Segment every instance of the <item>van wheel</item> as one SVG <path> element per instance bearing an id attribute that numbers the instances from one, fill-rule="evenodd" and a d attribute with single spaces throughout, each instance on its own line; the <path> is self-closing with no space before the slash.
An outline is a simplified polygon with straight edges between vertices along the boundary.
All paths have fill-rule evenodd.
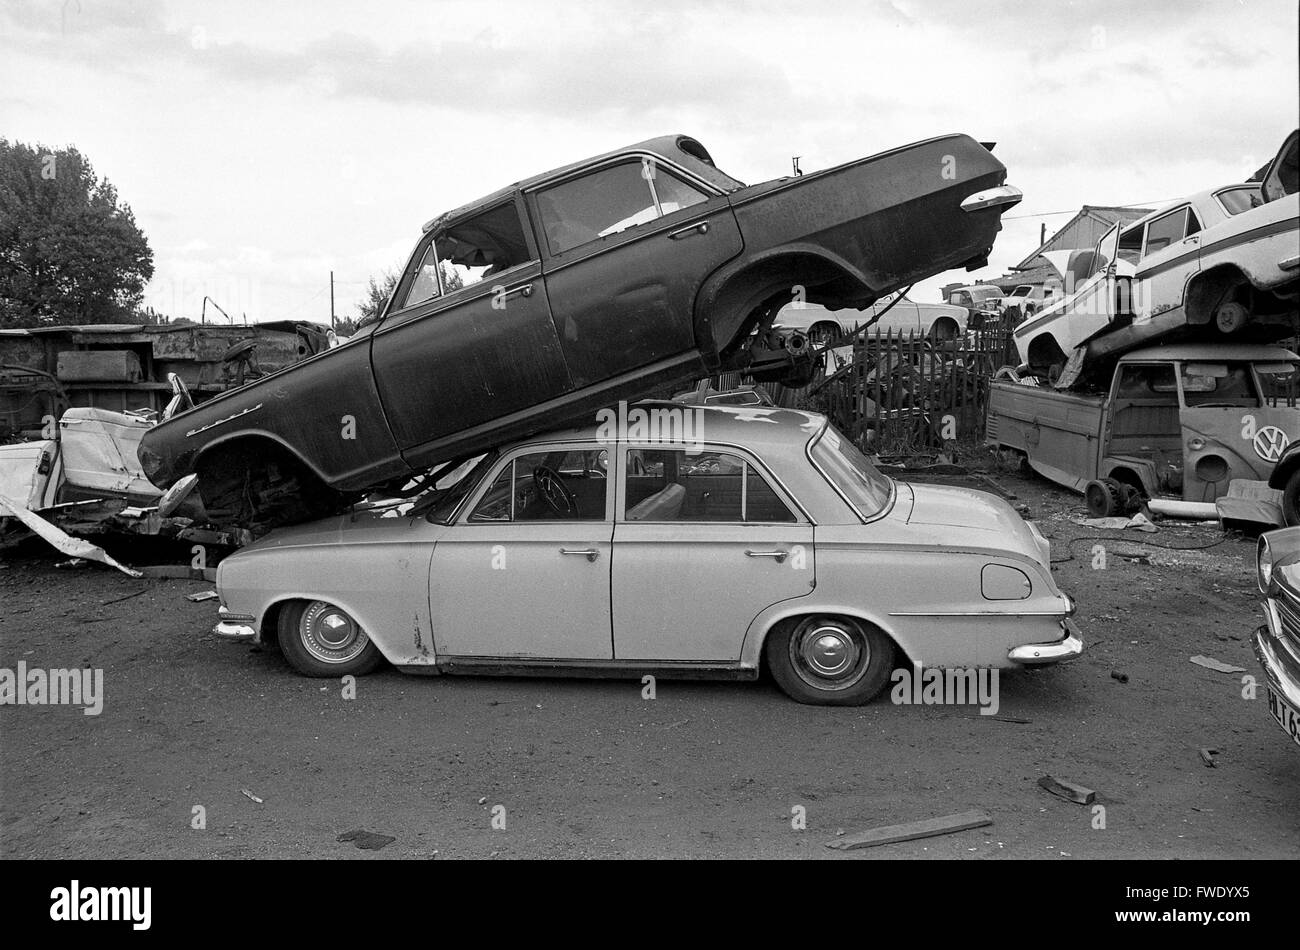
<path id="1" fill-rule="evenodd" d="M 895 649 L 891 640 L 876 628 L 852 618 L 826 615 L 802 617 L 783 625 L 769 636 L 764 647 L 766 664 L 782 691 L 797 702 L 818 705 L 852 706 L 865 704 L 881 692 L 894 665 Z"/>
<path id="2" fill-rule="evenodd" d="M 382 661 L 382 655 L 357 622 L 344 610 L 325 601 L 295 601 L 280 612 L 278 622 L 278 640 L 284 656 L 299 673 L 311 677 L 337 677 L 345 675 L 364 675 L 376 669 Z"/>
<path id="3" fill-rule="evenodd" d="M 1122 513 L 1124 505 L 1124 494 L 1122 486 L 1113 479 L 1107 478 L 1088 482 L 1084 490 L 1085 499 L 1090 517 L 1095 518 L 1111 517 Z"/>

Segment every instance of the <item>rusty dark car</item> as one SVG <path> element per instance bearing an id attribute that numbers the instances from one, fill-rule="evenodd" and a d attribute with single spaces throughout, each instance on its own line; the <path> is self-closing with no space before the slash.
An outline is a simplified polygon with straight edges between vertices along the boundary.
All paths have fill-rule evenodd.
<path id="1" fill-rule="evenodd" d="M 812 371 L 809 357 L 784 349 L 769 331 L 777 310 L 795 297 L 833 309 L 869 307 L 878 297 L 950 268 L 984 265 L 1005 210 L 1021 198 L 990 149 L 965 134 L 944 135 L 821 171 L 749 186 L 721 172 L 698 140 L 679 135 L 656 138 L 527 179 L 430 221 L 425 227 L 378 322 L 346 344 L 172 417 L 146 435 L 139 456 L 147 476 L 162 489 L 194 472 L 206 508 L 214 519 L 257 527 L 306 520 L 346 504 L 367 489 L 398 487 L 442 462 L 451 467 L 475 453 L 562 424 L 590 419 L 596 409 L 679 386 L 711 373 L 742 368 L 756 378 L 797 383 Z"/>

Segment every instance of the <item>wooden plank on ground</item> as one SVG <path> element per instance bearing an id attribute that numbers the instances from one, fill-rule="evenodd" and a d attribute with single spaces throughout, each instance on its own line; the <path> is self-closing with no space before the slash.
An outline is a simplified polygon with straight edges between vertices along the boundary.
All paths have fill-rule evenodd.
<path id="1" fill-rule="evenodd" d="M 1053 794 L 1072 802 L 1085 805 L 1092 804 L 1096 796 L 1095 791 L 1067 781 L 1057 779 L 1051 776 L 1044 775 L 1038 779 L 1038 785 Z"/>
<path id="2" fill-rule="evenodd" d="M 827 847 L 842 850 L 859 849 L 941 835 L 992 825 L 992 819 L 980 811 L 970 811 L 947 816 L 876 828 L 854 835 L 837 838 L 826 843 Z"/>

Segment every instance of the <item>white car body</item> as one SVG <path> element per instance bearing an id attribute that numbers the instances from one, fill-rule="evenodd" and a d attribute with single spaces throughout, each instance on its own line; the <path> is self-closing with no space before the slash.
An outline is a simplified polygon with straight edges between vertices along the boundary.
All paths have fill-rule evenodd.
<path id="1" fill-rule="evenodd" d="M 965 335 L 969 313 L 966 308 L 943 303 L 917 302 L 898 294 L 890 294 L 863 310 L 847 309 L 832 311 L 819 305 L 795 301 L 782 308 L 775 318 L 774 327 L 784 330 L 799 330 L 813 337 L 820 336 L 818 331 L 837 328 L 841 335 L 849 333 L 883 313 L 867 332 L 906 334 L 910 332 L 921 338 L 951 339 Z M 891 308 L 885 309 L 894 299 L 902 297 Z"/>
<path id="2" fill-rule="evenodd" d="M 217 634 L 236 639 L 274 640 L 280 611 L 295 602 L 323 602 L 349 614 L 386 660 L 406 672 L 482 673 L 569 670 L 601 675 L 682 675 L 749 679 L 757 676 L 767 636 L 782 623 L 809 617 L 846 617 L 877 629 L 894 642 L 899 659 L 936 667 L 1021 667 L 1070 659 L 1083 649 L 1070 621 L 1074 604 L 1054 585 L 1047 541 L 1003 500 L 974 490 L 892 482 L 871 469 L 871 511 L 852 487 L 822 469 L 852 456 L 824 416 L 775 408 L 711 408 L 644 402 L 649 411 L 689 415 L 692 438 L 642 439 L 632 430 L 609 441 L 594 427 L 549 434 L 503 449 L 470 477 L 471 488 L 434 522 L 402 510 L 357 513 L 278 530 L 221 562 L 216 580 L 223 607 Z M 531 476 L 537 494 L 536 457 L 547 452 L 588 461 L 558 464 L 585 520 L 529 515 L 538 502 L 519 487 Z M 656 471 L 644 460 L 669 456 L 679 460 Z"/>
<path id="3" fill-rule="evenodd" d="M 1206 191 L 1170 204 L 1121 229 L 1113 228 L 1100 240 L 1087 276 L 1071 274 L 1071 263 L 1080 252 L 1054 252 L 1046 255 L 1066 277 L 1066 296 L 1015 328 L 1014 337 L 1022 360 L 1032 366 L 1061 362 L 1085 343 L 1097 347 L 1103 334 L 1119 330 L 1108 346 L 1130 348 L 1155 341 L 1161 335 L 1186 328 L 1223 337 L 1249 325 L 1265 323 L 1250 307 L 1237 303 L 1238 297 L 1267 302 L 1267 319 L 1280 321 L 1295 311 L 1297 282 L 1300 278 L 1300 193 L 1282 193 L 1274 170 L 1284 162 L 1289 149 L 1294 164 L 1295 134 L 1291 135 L 1263 183 L 1242 183 Z M 1228 305 L 1242 308 L 1234 314 Z"/>

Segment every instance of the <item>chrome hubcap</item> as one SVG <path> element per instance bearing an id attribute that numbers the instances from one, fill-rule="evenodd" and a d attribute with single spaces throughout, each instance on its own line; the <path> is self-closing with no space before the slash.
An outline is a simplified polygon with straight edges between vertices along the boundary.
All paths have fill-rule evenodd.
<path id="1" fill-rule="evenodd" d="M 300 625 L 300 634 L 303 645 L 312 656 L 326 663 L 345 663 L 357 657 L 368 645 L 368 637 L 347 613 L 331 605 L 319 601 L 311 604 L 304 613 Z"/>
<path id="2" fill-rule="evenodd" d="M 853 625 L 836 621 L 804 621 L 790 640 L 791 659 L 796 672 L 806 683 L 819 689 L 839 690 L 853 685 L 862 675 L 870 661 L 870 649 L 862 632 Z"/>

